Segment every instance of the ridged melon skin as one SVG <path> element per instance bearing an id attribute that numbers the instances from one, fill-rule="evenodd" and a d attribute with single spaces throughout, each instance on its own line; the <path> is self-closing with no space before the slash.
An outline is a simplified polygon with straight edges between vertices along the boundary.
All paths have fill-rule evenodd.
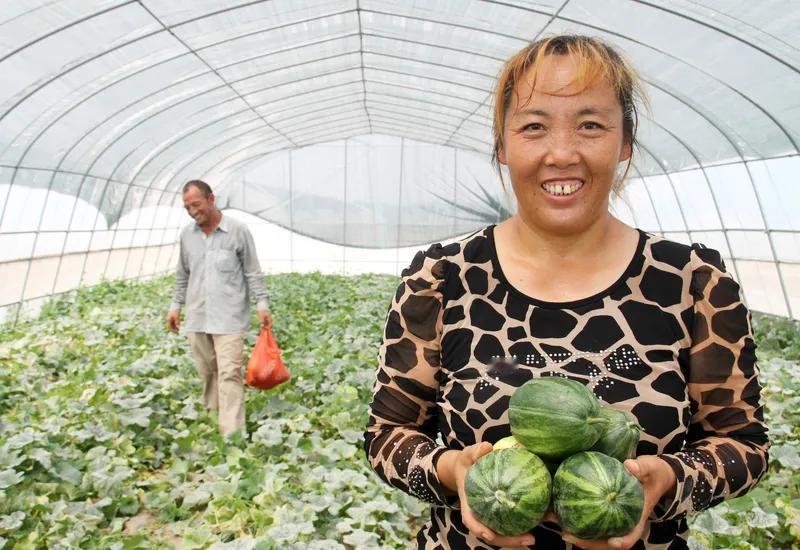
<path id="1" fill-rule="evenodd" d="M 638 423 L 636 417 L 631 413 L 609 407 L 601 407 L 600 415 L 610 420 L 608 424 L 598 440 L 590 450 L 600 452 L 622 461 L 633 457 L 639 441 L 641 428 Z"/>
<path id="2" fill-rule="evenodd" d="M 550 503 L 552 484 L 551 476 L 543 462 L 535 455 L 522 448 L 507 448 L 490 452 L 479 459 L 469 470 L 465 482 L 465 490 L 470 508 L 481 523 L 500 535 L 513 536 L 524 534 L 539 524 Z"/>
<path id="3" fill-rule="evenodd" d="M 559 467 L 553 479 L 553 507 L 564 532 L 583 539 L 603 539 L 627 534 L 639 523 L 644 504 L 644 494 L 640 482 L 626 470 L 620 461 L 599 452 L 589 451 L 576 454 L 565 460 Z"/>
<path id="4" fill-rule="evenodd" d="M 531 452 L 545 459 L 558 462 L 577 452 L 589 449 L 597 442 L 609 420 L 601 416 L 599 402 L 592 392 L 581 383 L 566 378 L 554 376 L 533 379 L 520 386 L 512 395 L 509 402 L 509 421 L 512 434 Z"/>

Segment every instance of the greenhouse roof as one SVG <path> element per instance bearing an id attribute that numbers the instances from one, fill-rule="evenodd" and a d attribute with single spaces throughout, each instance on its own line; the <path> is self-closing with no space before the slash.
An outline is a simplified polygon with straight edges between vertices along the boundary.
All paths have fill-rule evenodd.
<path id="1" fill-rule="evenodd" d="M 81 219 L 80 206 L 73 206 L 62 229 L 110 229 L 128 214 L 152 208 L 180 206 L 179 188 L 189 179 L 202 178 L 211 182 L 224 206 L 243 210 L 298 233 L 340 245 L 377 248 L 410 246 L 463 234 L 491 221 L 505 199 L 488 160 L 492 149 L 492 89 L 504 60 L 534 39 L 554 34 L 579 33 L 602 37 L 620 48 L 640 71 L 652 108 L 643 112 L 632 183 L 616 210 L 629 223 L 683 240 L 694 240 L 698 232 L 713 232 L 712 241 L 728 257 L 794 265 L 800 262 L 795 211 L 800 202 L 796 184 L 800 128 L 800 9 L 792 1 L 647 0 L 475 0 L 416 2 L 373 0 L 266 1 L 44 0 L 35 2 L 5 2 L 0 22 L 0 172 L 1 226 L 4 234 L 37 233 L 48 227 L 43 205 L 15 208 L 32 200 L 22 189 L 38 189 L 80 199 L 98 210 L 98 219 Z M 778 273 L 784 298 L 789 299 L 784 274 Z"/>

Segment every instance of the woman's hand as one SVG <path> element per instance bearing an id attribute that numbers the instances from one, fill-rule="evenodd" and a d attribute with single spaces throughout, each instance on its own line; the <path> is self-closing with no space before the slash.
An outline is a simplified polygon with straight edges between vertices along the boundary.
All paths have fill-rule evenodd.
<path id="1" fill-rule="evenodd" d="M 644 493 L 644 505 L 642 515 L 639 522 L 632 531 L 622 537 L 615 537 L 604 540 L 582 540 L 565 533 L 562 538 L 566 541 L 586 550 L 626 550 L 632 547 L 642 536 L 647 520 L 656 504 L 664 495 L 676 488 L 676 478 L 674 472 L 667 462 L 653 455 L 644 455 L 634 459 L 625 460 L 624 464 L 627 470 L 639 480 L 643 487 Z"/>
<path id="2" fill-rule="evenodd" d="M 459 451 L 454 450 L 445 452 L 439 459 L 437 466 L 437 472 L 440 480 L 447 489 L 458 494 L 462 521 L 470 532 L 485 542 L 493 545 L 505 547 L 523 547 L 533 545 L 535 540 L 531 534 L 525 534 L 517 536 L 503 536 L 499 535 L 481 523 L 472 512 L 469 506 L 465 490 L 465 478 L 470 467 L 481 457 L 492 451 L 492 445 L 487 442 L 481 442 L 467 447 Z"/>

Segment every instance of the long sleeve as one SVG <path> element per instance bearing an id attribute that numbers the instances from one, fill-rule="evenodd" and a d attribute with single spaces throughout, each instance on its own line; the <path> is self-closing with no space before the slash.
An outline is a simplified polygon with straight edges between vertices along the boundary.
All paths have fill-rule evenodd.
<path id="1" fill-rule="evenodd" d="M 364 444 L 368 461 L 377 474 L 387 483 L 423 500 L 442 505 L 452 505 L 455 498 L 447 496 L 436 472 L 436 460 L 447 448 L 436 443 L 437 399 L 440 362 L 440 340 L 442 329 L 444 275 L 446 262 L 442 257 L 441 245 L 434 245 L 424 254 L 421 250 L 402 274 L 402 279 L 388 311 L 383 341 L 379 351 L 379 365 L 370 408 Z"/>
<path id="2" fill-rule="evenodd" d="M 180 310 L 181 306 L 185 304 L 189 275 L 189 269 L 184 254 L 185 251 L 183 242 L 184 238 L 184 232 L 182 231 L 179 238 L 179 251 L 175 278 L 175 282 L 172 302 L 170 308 L 172 310 Z"/>
<path id="3" fill-rule="evenodd" d="M 252 235 L 248 229 L 244 226 L 243 231 L 242 265 L 250 294 L 256 299 L 258 309 L 267 309 L 269 301 L 269 299 L 264 280 L 264 275 L 261 269 Z"/>
<path id="4" fill-rule="evenodd" d="M 758 382 L 755 349 L 749 313 L 740 299 L 739 286 L 726 271 L 718 252 L 693 244 L 691 293 L 695 299 L 687 384 L 692 416 L 685 446 L 680 452 L 662 456 L 677 474 L 677 487 L 672 502 L 661 502 L 658 520 L 671 519 L 702 510 L 729 498 L 739 496 L 751 489 L 766 472 L 768 441 L 760 397 L 761 388 Z"/>

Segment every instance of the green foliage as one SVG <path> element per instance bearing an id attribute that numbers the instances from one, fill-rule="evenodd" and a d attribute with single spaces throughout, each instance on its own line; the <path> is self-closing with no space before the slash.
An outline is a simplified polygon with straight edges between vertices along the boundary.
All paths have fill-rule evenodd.
<path id="1" fill-rule="evenodd" d="M 759 358 L 763 359 L 776 357 L 800 363 L 800 322 L 762 314 L 754 314 L 753 322 L 755 338 L 758 345 Z"/>
<path id="2" fill-rule="evenodd" d="M 405 548 L 426 509 L 421 503 L 382 483 L 367 466 L 361 445 L 382 327 L 397 279 L 383 276 L 339 277 L 314 275 L 268 277 L 276 335 L 294 379 L 269 393 L 247 389 L 249 440 L 225 442 L 218 435 L 215 420 L 200 406 L 200 383 L 189 356 L 185 338 L 168 333 L 163 326 L 171 288 L 171 279 L 140 283 L 105 283 L 47 304 L 38 320 L 3 329 L 0 341 L 0 548 L 266 548 Z M 247 341 L 251 349 L 257 333 L 256 319 Z"/>
<path id="3" fill-rule="evenodd" d="M 170 335 L 163 326 L 172 280 L 105 283 L 49 302 L 38 319 L 0 330 L 0 548 L 186 548 L 299 549 L 406 548 L 427 511 L 424 505 L 379 481 L 367 465 L 360 448 L 383 323 L 397 279 L 383 276 L 342 277 L 313 275 L 268 276 L 276 334 L 294 378 L 271 392 L 247 391 L 249 440 L 225 442 L 218 436 L 215 421 L 200 405 L 200 386 L 183 336 Z M 793 548 L 800 539 L 800 341 L 796 324 L 758 316 L 755 323 L 768 416 L 773 440 L 770 471 L 754 492 L 697 516 L 693 521 L 693 548 Z M 255 319 L 247 344 L 252 347 L 256 336 Z"/>

